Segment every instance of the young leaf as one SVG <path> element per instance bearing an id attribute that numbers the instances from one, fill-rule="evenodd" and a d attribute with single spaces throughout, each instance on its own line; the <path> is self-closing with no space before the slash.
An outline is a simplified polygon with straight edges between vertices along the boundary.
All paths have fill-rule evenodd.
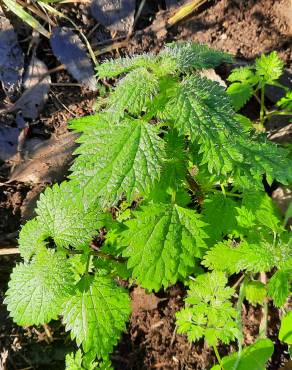
<path id="1" fill-rule="evenodd" d="M 282 60 L 279 57 L 276 51 L 272 51 L 269 55 L 262 54 L 260 58 L 257 58 L 255 63 L 256 73 L 259 76 L 263 83 L 272 83 L 276 80 L 281 76 L 283 72 L 284 64 Z"/>
<path id="2" fill-rule="evenodd" d="M 267 338 L 265 339 L 260 339 L 253 344 L 248 346 L 243 349 L 241 355 L 234 353 L 228 356 L 222 358 L 222 364 L 225 370 L 266 370 L 266 365 L 269 359 L 272 355 L 274 350 L 274 346 L 272 341 Z M 222 366 L 216 365 L 210 370 L 220 370 Z"/>
<path id="3" fill-rule="evenodd" d="M 279 253 L 277 250 L 278 245 L 271 249 L 271 245 L 267 242 L 258 242 L 253 244 L 246 241 L 241 242 L 239 246 L 235 247 L 231 245 L 230 241 L 225 241 L 222 243 L 218 243 L 210 250 L 206 254 L 202 263 L 205 267 L 221 271 L 225 271 L 231 274 L 233 273 L 237 273 L 243 270 L 253 272 L 270 271 L 273 266 L 277 265 L 279 259 L 275 256 Z"/>
<path id="4" fill-rule="evenodd" d="M 292 115 L 292 90 L 290 91 L 288 91 L 285 96 L 280 99 L 276 104 L 278 106 L 283 109 L 289 110 Z"/>
<path id="5" fill-rule="evenodd" d="M 102 220 L 95 207 L 91 207 L 91 209 L 87 209 L 82 193 L 78 189 L 72 182 L 64 182 L 60 185 L 55 185 L 51 188 L 47 188 L 43 194 L 41 194 L 40 199 L 37 203 L 37 219 L 39 224 L 41 224 L 44 231 L 47 235 L 53 238 L 57 246 L 62 247 L 80 247 L 88 244 L 99 228 L 103 226 Z"/>
<path id="6" fill-rule="evenodd" d="M 234 83 L 233 83 L 229 86 L 228 87 L 226 91 L 229 96 L 230 96 L 234 109 L 237 111 L 243 107 L 252 96 L 253 91 L 251 86 L 247 83 L 244 83 L 236 82 Z"/>
<path id="7" fill-rule="evenodd" d="M 208 68 L 213 68 L 224 62 L 230 63 L 234 60 L 231 55 L 221 51 L 215 50 L 210 48 L 206 45 L 189 42 L 182 42 L 178 43 L 172 42 L 174 43 L 167 44 L 165 48 L 161 51 L 160 55 L 165 56 L 169 56 L 173 58 L 176 64 L 176 68 L 178 71 L 187 72 L 195 69 L 198 70 Z"/>
<path id="8" fill-rule="evenodd" d="M 292 274 L 292 269 L 288 270 L 289 269 L 284 269 L 282 270 L 278 270 L 270 279 L 268 283 L 268 292 L 269 296 L 273 299 L 274 305 L 279 308 L 284 305 L 289 295 L 290 291 L 291 282 Z"/>
<path id="9" fill-rule="evenodd" d="M 36 219 L 29 220 L 22 228 L 19 234 L 19 241 L 18 239 L 19 246 L 19 250 L 21 255 L 24 259 L 25 263 L 29 261 L 33 255 L 46 248 L 46 244 L 45 240 L 48 235 L 46 231 L 44 231 L 43 225 Z"/>
<path id="10" fill-rule="evenodd" d="M 160 203 L 142 206 L 140 211 L 134 213 L 136 218 L 125 223 L 128 228 L 121 235 L 123 245 L 127 246 L 122 254 L 126 257 L 129 257 L 128 264 L 128 268 L 133 269 L 133 276 L 144 288 L 158 291 L 162 285 L 166 287 L 174 283 L 181 277 L 185 278 L 195 262 L 195 257 L 200 258 L 206 246 L 203 239 L 207 237 L 203 229 L 204 225 L 198 214 L 193 210 L 187 209 L 174 204 L 166 204 Z"/>
<path id="11" fill-rule="evenodd" d="M 202 164 L 207 163 L 209 172 L 214 173 L 228 173 L 233 167 L 234 162 L 241 161 L 242 157 L 236 146 L 235 138 L 236 132 L 240 135 L 238 130 L 239 126 L 233 117 L 234 115 L 230 100 L 222 87 L 217 83 L 195 75 L 184 79 L 181 83 L 177 84 L 176 89 L 172 89 L 170 99 L 166 104 L 164 112 L 166 117 L 178 130 L 181 135 L 189 135 L 192 141 L 197 141 L 200 145 L 200 153 L 202 153 Z"/>
<path id="12" fill-rule="evenodd" d="M 281 320 L 281 324 L 279 334 L 279 339 L 283 342 L 288 343 L 286 344 L 292 345 L 292 311 L 291 311 L 287 313 L 286 314 Z"/>
<path id="13" fill-rule="evenodd" d="M 124 115 L 125 111 L 139 116 L 144 108 L 145 109 L 152 99 L 158 92 L 159 82 L 157 77 L 145 68 L 141 67 L 132 71 L 119 81 L 114 91 L 109 98 L 109 104 L 108 111 L 118 115 Z"/>
<path id="14" fill-rule="evenodd" d="M 237 336 L 238 330 L 235 321 L 236 311 L 232 306 L 230 299 L 235 291 L 232 288 L 226 287 L 227 281 L 225 275 L 221 272 L 213 272 L 198 276 L 195 281 L 191 281 L 187 297 L 185 300 L 187 306 L 176 314 L 178 329 L 178 333 L 187 333 L 189 341 L 196 341 L 204 336 L 209 345 L 215 346 L 219 340 L 227 344 Z"/>
<path id="15" fill-rule="evenodd" d="M 82 365 L 82 353 L 80 349 L 75 353 L 68 353 L 66 356 L 66 369 L 64 370 L 84 370 L 84 368 Z"/>
<path id="16" fill-rule="evenodd" d="M 18 264 L 13 270 L 4 302 L 7 306 L 9 312 L 15 322 L 19 325 L 36 325 L 46 323 L 53 319 L 56 319 L 61 312 L 61 307 L 65 300 L 72 292 L 74 282 L 68 261 L 65 256 L 59 254 L 52 250 L 42 250 L 35 256 L 30 264 L 26 263 Z"/>
<path id="17" fill-rule="evenodd" d="M 123 73 L 129 72 L 137 68 L 143 67 L 147 68 L 156 64 L 156 57 L 151 54 L 144 54 L 131 57 L 127 57 L 107 60 L 96 67 L 98 78 L 110 78 L 118 76 Z"/>
<path id="18" fill-rule="evenodd" d="M 115 125 L 112 124 L 111 116 L 107 113 L 96 116 L 96 122 L 94 120 L 86 125 L 81 124 L 76 121 L 76 126 L 72 124 L 73 128 L 76 127 L 79 131 L 83 130 L 83 134 L 78 141 L 82 145 L 76 150 L 75 154 L 79 154 L 72 167 L 73 174 L 70 176 L 78 181 L 89 199 L 94 200 L 99 199 L 102 204 L 112 204 L 118 201 L 123 194 L 126 195 L 129 201 L 139 195 L 147 193 L 149 190 L 159 178 L 162 165 L 165 157 L 164 142 L 158 135 L 160 131 L 155 127 L 142 120 L 138 120 L 127 118 Z"/>
<path id="19" fill-rule="evenodd" d="M 76 340 L 78 346 L 82 345 L 85 352 L 93 351 L 98 358 L 106 358 L 111 351 L 118 340 L 122 331 L 125 330 L 125 325 L 130 313 L 130 302 L 128 294 L 125 290 L 117 286 L 111 278 L 99 276 L 85 276 L 80 281 L 75 288 L 75 292 L 65 303 L 62 310 L 63 320 L 66 325 L 66 331 L 71 330 L 71 337 Z"/>
<path id="20" fill-rule="evenodd" d="M 262 305 L 266 297 L 266 288 L 264 284 L 262 282 L 258 281 L 249 281 L 245 286 L 245 296 L 248 301 L 253 305 L 257 305 L 258 304 Z"/>
<path id="21" fill-rule="evenodd" d="M 251 86 L 255 85 L 258 81 L 258 78 L 254 73 L 252 69 L 252 67 L 248 66 L 244 67 L 241 67 L 233 69 L 231 73 L 228 77 L 227 80 L 231 82 L 239 82 L 250 85 Z"/>
<path id="22" fill-rule="evenodd" d="M 206 232 L 210 238 L 207 242 L 211 245 L 218 241 L 220 241 L 223 237 L 232 232 L 236 225 L 236 209 L 237 203 L 233 199 L 226 197 L 222 194 L 215 194 L 208 197 L 204 202 L 202 211 L 203 219 L 208 225 L 206 228 Z"/>

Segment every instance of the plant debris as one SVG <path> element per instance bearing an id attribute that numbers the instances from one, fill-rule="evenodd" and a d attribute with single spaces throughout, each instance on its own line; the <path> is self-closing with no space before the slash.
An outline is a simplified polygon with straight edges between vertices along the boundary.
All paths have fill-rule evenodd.
<path id="1" fill-rule="evenodd" d="M 23 68 L 24 62 L 23 54 L 18 42 L 16 34 L 13 27 L 10 22 L 6 17 L 1 7 L 0 8 L 0 78 L 3 87 L 7 94 L 10 95 L 14 94 L 20 87 Z"/>
<path id="2" fill-rule="evenodd" d="M 52 35 L 50 39 L 50 43 L 53 51 L 58 60 L 65 65 L 69 73 L 79 82 L 91 90 L 96 92 L 97 88 L 96 80 L 94 76 L 94 72 L 92 64 L 88 56 L 84 45 L 78 35 L 75 34 L 70 28 L 66 27 L 59 28 L 58 27 L 53 30 Z"/>
<path id="3" fill-rule="evenodd" d="M 92 0 L 91 7 L 91 11 L 94 18 L 104 26 L 108 28 L 113 31 L 119 31 L 128 33 L 131 28 L 132 28 L 134 21 L 135 5 L 135 1 L 129 0 Z"/>

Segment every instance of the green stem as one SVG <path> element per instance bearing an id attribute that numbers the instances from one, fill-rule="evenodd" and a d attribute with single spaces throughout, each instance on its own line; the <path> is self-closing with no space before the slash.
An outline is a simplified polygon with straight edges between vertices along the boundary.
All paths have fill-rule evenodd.
<path id="1" fill-rule="evenodd" d="M 240 287 L 238 299 L 236 308 L 237 310 L 237 318 L 236 318 L 238 330 L 238 334 L 237 338 L 238 344 L 238 354 L 237 359 L 234 365 L 232 370 L 236 370 L 239 364 L 242 351 L 243 336 L 242 327 L 242 318 L 241 311 L 245 293 L 245 285 L 248 280 L 248 276 L 245 276 L 243 281 Z"/>
<path id="2" fill-rule="evenodd" d="M 262 309 L 262 317 L 259 328 L 259 334 L 258 338 L 261 339 L 266 338 L 267 334 L 267 330 L 268 312 L 268 304 L 267 299 L 265 299 Z M 268 283 L 267 282 L 266 272 L 261 272 L 260 275 L 260 281 L 264 284 Z"/>
<path id="3" fill-rule="evenodd" d="M 263 127 L 264 121 L 265 120 L 264 117 L 265 109 L 264 100 L 264 96 L 265 89 L 264 85 L 261 89 L 260 107 L 260 123 Z"/>
<path id="4" fill-rule="evenodd" d="M 118 262 L 125 262 L 126 260 L 125 258 L 121 257 L 113 256 L 108 254 L 101 251 L 92 251 L 91 250 L 90 255 L 106 259 L 111 260 Z M 84 254 L 84 251 L 82 250 L 67 250 L 67 253 L 70 254 L 74 255 L 77 254 Z"/>
<path id="5" fill-rule="evenodd" d="M 89 272 L 90 263 L 91 257 L 91 253 L 89 253 L 87 257 L 86 265 L 85 272 L 87 275 Z"/>
<path id="6" fill-rule="evenodd" d="M 240 198 L 241 200 L 242 196 L 243 195 L 234 193 L 229 192 L 224 189 L 224 194 L 223 191 L 216 189 L 212 189 L 212 193 L 213 192 L 223 193 L 224 195 L 233 197 Z"/>
<path id="7" fill-rule="evenodd" d="M 173 190 L 171 194 L 171 198 L 172 204 L 174 204 L 176 200 L 176 191 Z"/>
<path id="8" fill-rule="evenodd" d="M 213 348 L 218 362 L 221 370 L 224 370 L 222 363 L 222 360 L 219 353 L 216 345 L 213 345 Z"/>
<path id="9" fill-rule="evenodd" d="M 281 111 L 275 111 L 267 112 L 264 118 L 265 120 L 273 116 L 281 115 L 290 116 L 292 115 L 292 111 L 289 111 L 283 110 Z"/>

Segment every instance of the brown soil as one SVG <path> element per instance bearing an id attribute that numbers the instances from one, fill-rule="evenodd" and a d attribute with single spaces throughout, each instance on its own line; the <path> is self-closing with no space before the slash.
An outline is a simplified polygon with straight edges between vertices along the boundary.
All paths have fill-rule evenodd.
<path id="1" fill-rule="evenodd" d="M 214 47 L 233 53 L 237 58 L 249 60 L 264 52 L 277 50 L 288 66 L 291 66 L 292 6 L 290 0 L 245 0 L 221 0 L 208 2 L 193 16 L 167 31 L 155 32 L 168 16 L 167 12 L 163 13 L 164 1 L 148 0 L 146 13 L 142 13 L 135 35 L 129 43 L 127 48 L 120 50 L 121 54 L 130 54 L 148 51 L 158 51 L 165 41 L 189 39 L 210 44 Z M 183 305 L 184 289 L 181 285 L 177 285 L 150 298 L 140 293 L 135 295 L 135 287 L 132 293 L 134 309 L 127 331 L 111 357 L 116 370 L 129 369 L 209 369 L 215 362 L 214 352 L 202 343 L 191 345 L 184 336 L 175 333 L 175 312 Z M 72 344 L 57 321 L 46 328 L 18 328 L 7 317 L 7 313 L 4 305 L 0 305 L 0 367 L 4 356 L 7 369 L 64 369 L 63 359 L 66 352 L 72 349 Z M 91 112 L 97 94 L 88 92 L 76 86 L 67 87 L 54 85 L 51 89 L 49 98 L 39 119 L 30 127 L 29 138 L 35 138 L 41 141 L 50 138 L 51 134 L 60 135 L 66 130 L 68 120 L 76 116 L 81 116 Z M 39 185 L 28 185 L 14 180 L 12 184 L 0 185 L 0 248 L 15 245 L 20 224 L 24 222 L 20 211 L 28 192 Z M 285 347 L 277 341 L 277 333 L 279 326 L 279 311 L 269 307 L 270 323 L 269 336 L 275 341 L 276 349 L 268 369 L 275 370 L 284 364 L 287 352 Z M 243 312 L 245 340 L 247 344 L 253 342 L 258 333 L 261 311 L 259 307 L 255 308 L 247 306 Z M 84 4 L 71 4 L 66 13 L 87 33 L 95 24 Z M 4 296 L 11 270 L 17 259 L 3 255 L 0 259 L 0 296 Z M 45 40 L 37 52 L 48 64 L 49 69 L 59 64 L 52 55 L 48 44 Z M 108 39 L 109 33 L 99 26 L 91 35 L 92 44 Z M 54 73 L 51 80 L 55 83 L 75 82 L 65 71 Z M 0 167 L 0 182 L 8 181 L 12 163 L 3 163 Z M 158 8 L 157 3 L 161 4 L 162 11 L 155 28 L 151 26 Z M 18 31 L 28 33 L 28 29 L 21 25 Z M 227 355 L 226 348 L 221 347 L 220 352 L 222 356 Z M 13 122 L 13 117 L 2 117 L 6 122 Z M 236 350 L 235 345 L 231 345 L 228 350 Z M 115 52 L 108 56 L 114 57 L 119 55 Z M 51 334 L 54 341 L 49 345 Z M 23 43 L 24 49 L 29 45 Z"/>

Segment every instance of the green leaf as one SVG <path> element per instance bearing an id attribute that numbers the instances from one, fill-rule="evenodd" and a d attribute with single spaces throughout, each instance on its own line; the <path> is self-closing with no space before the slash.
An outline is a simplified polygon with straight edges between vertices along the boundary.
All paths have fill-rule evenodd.
<path id="1" fill-rule="evenodd" d="M 226 91 L 227 93 L 230 97 L 231 98 L 234 109 L 237 111 L 243 107 L 252 96 L 253 91 L 251 86 L 247 83 L 244 83 L 236 82 L 234 83 L 233 83 L 228 87 Z"/>
<path id="2" fill-rule="evenodd" d="M 122 331 L 125 330 L 125 325 L 130 313 L 130 302 L 128 294 L 123 288 L 118 287 L 112 279 L 108 277 L 98 276 L 85 276 L 80 280 L 75 289 L 75 294 L 70 297 L 64 305 L 62 310 L 63 318 L 67 331 L 71 330 L 71 337 L 76 340 L 78 346 L 82 345 L 85 352 L 93 351 L 98 358 L 107 358 L 113 347 L 117 342 Z"/>
<path id="3" fill-rule="evenodd" d="M 185 78 L 181 83 L 177 84 L 176 89 L 172 89 L 169 100 L 166 104 L 164 111 L 165 116 L 177 129 L 181 135 L 189 135 L 192 141 L 197 141 L 200 145 L 200 152 L 202 156 L 201 164 L 207 163 L 209 173 L 227 173 L 233 169 L 234 162 L 242 161 L 242 156 L 238 150 L 235 138 L 236 134 L 241 135 L 239 131 L 240 127 L 234 118 L 234 112 L 229 98 L 222 87 L 217 83 L 196 75 Z"/>
<path id="4" fill-rule="evenodd" d="M 178 135 L 177 130 L 169 130 L 164 137 L 165 142 L 166 158 L 162 166 L 160 179 L 156 184 L 149 196 L 149 198 L 156 202 L 162 202 L 169 203 L 173 194 L 175 193 L 175 199 L 178 204 L 183 206 L 191 202 L 189 195 L 186 193 L 184 185 L 187 173 L 187 157 L 185 147 L 185 142 L 184 137 Z"/>
<path id="5" fill-rule="evenodd" d="M 4 301 L 14 321 L 19 325 L 36 325 L 46 323 L 53 319 L 56 319 L 61 312 L 61 307 L 65 300 L 72 292 L 73 284 L 72 272 L 70 270 L 70 266 L 66 257 L 57 253 L 52 250 L 42 250 L 33 258 L 31 263 L 18 264 L 13 270 L 9 284 L 9 288 Z"/>
<path id="6" fill-rule="evenodd" d="M 250 85 L 251 86 L 255 85 L 258 81 L 258 77 L 254 74 L 252 67 L 248 66 L 244 67 L 241 67 L 233 69 L 231 73 L 228 77 L 227 80 L 231 82 L 239 82 Z"/>
<path id="7" fill-rule="evenodd" d="M 46 244 L 45 240 L 48 234 L 44 229 L 42 224 L 35 218 L 26 223 L 22 228 L 20 232 L 18 241 L 19 245 L 19 250 L 21 255 L 27 263 L 33 255 L 46 248 Z"/>
<path id="8" fill-rule="evenodd" d="M 207 242 L 211 245 L 220 240 L 225 236 L 232 232 L 236 224 L 236 211 L 237 203 L 233 200 L 227 197 L 222 194 L 215 194 L 205 199 L 203 206 L 202 212 L 203 216 L 203 221 L 207 223 L 206 232 L 210 238 Z"/>
<path id="9" fill-rule="evenodd" d="M 292 115 L 292 90 L 290 91 L 288 91 L 285 96 L 280 99 L 276 104 L 278 106 L 283 109 L 290 111 Z"/>
<path id="10" fill-rule="evenodd" d="M 275 306 L 280 308 L 284 305 L 290 293 L 291 280 L 292 276 L 292 268 L 289 270 L 284 270 L 286 269 L 276 271 L 276 272 L 270 279 L 268 285 L 268 293 L 269 295 L 273 300 Z"/>
<path id="11" fill-rule="evenodd" d="M 279 57 L 276 51 L 274 51 L 267 55 L 263 54 L 262 54 L 260 58 L 257 58 L 255 63 L 256 73 L 261 79 L 263 83 L 272 83 L 276 80 L 281 76 L 283 72 L 284 64 L 282 60 Z"/>
<path id="12" fill-rule="evenodd" d="M 234 320 L 237 314 L 230 300 L 234 292 L 232 288 L 226 287 L 227 281 L 225 275 L 221 272 L 213 272 L 198 276 L 195 281 L 191 281 L 187 297 L 185 300 L 187 306 L 176 314 L 177 319 L 178 333 L 187 333 L 189 341 L 196 341 L 204 336 L 209 345 L 215 346 L 219 340 L 226 344 L 232 340 L 237 336 L 238 332 L 237 326 Z"/>
<path id="13" fill-rule="evenodd" d="M 146 68 L 142 67 L 133 71 L 132 71 L 119 81 L 114 91 L 109 98 L 109 104 L 108 111 L 119 116 L 124 115 L 125 111 L 136 115 L 140 115 L 158 92 L 159 84 L 158 78 L 154 74 L 149 72 Z"/>
<path id="14" fill-rule="evenodd" d="M 232 245 L 231 241 L 224 241 L 224 242 L 216 244 L 211 250 L 207 251 L 202 264 L 206 267 L 221 271 L 225 271 L 231 274 L 233 273 L 237 273 L 243 270 L 256 273 L 263 271 L 270 271 L 273 267 L 278 265 L 282 259 L 285 260 L 289 254 L 288 248 L 279 244 L 272 247 L 269 242 L 260 242 L 250 243 L 247 241 L 243 241 L 237 246 Z"/>
<path id="15" fill-rule="evenodd" d="M 224 62 L 230 63 L 234 60 L 231 55 L 224 52 L 212 49 L 207 46 L 207 45 L 190 42 L 174 42 L 167 45 L 160 53 L 160 55 L 165 56 L 169 56 L 175 60 L 177 70 L 185 72 L 195 69 L 197 70 L 209 68 L 213 68 Z"/>
<path id="16" fill-rule="evenodd" d="M 57 246 L 62 247 L 69 247 L 67 246 L 77 247 L 86 246 L 97 232 L 98 229 L 103 226 L 103 221 L 95 206 L 87 209 L 86 202 L 81 193 L 72 182 L 64 182 L 59 185 L 55 184 L 52 188 L 48 188 L 41 194 L 40 199 L 37 203 L 37 218 L 38 222 L 47 235 L 53 238 Z"/>
<path id="17" fill-rule="evenodd" d="M 288 343 L 286 344 L 292 345 L 292 311 L 289 311 L 281 320 L 281 324 L 279 334 L 279 339 L 283 342 Z"/>
<path id="18" fill-rule="evenodd" d="M 163 140 L 158 136 L 159 130 L 154 126 L 142 120 L 137 120 L 129 118 L 125 118 L 122 122 L 113 125 L 110 115 L 106 114 L 101 114 L 93 120 L 77 122 L 79 120 L 73 121 L 73 127 L 80 131 L 85 131 L 78 141 L 82 145 L 76 150 L 75 154 L 79 154 L 72 167 L 73 173 L 71 177 L 79 182 L 87 198 L 94 200 L 98 198 L 103 205 L 112 204 L 118 201 L 123 194 L 126 195 L 129 201 L 142 194 L 146 194 L 159 178 L 165 155 L 164 144 Z"/>
<path id="19" fill-rule="evenodd" d="M 266 365 L 268 361 L 273 354 L 274 348 L 273 342 L 269 339 L 259 339 L 253 344 L 248 346 L 243 349 L 241 355 L 234 353 L 228 356 L 222 358 L 222 365 L 224 366 L 224 370 L 266 370 Z M 211 370 L 219 370 L 222 368 L 218 365 L 214 365 Z"/>
<path id="20" fill-rule="evenodd" d="M 148 54 L 137 55 L 139 56 L 130 57 L 126 57 L 114 59 L 107 60 L 96 67 L 98 78 L 110 78 L 115 77 L 123 73 L 129 72 L 137 68 L 146 67 L 150 67 L 155 61 L 155 56 Z"/>
<path id="21" fill-rule="evenodd" d="M 83 370 L 84 368 L 82 365 L 82 353 L 80 349 L 75 353 L 73 353 L 73 352 L 66 355 L 66 360 L 65 358 L 66 366 L 66 370 Z"/>
<path id="22" fill-rule="evenodd" d="M 248 301 L 253 305 L 257 305 L 258 304 L 262 305 L 263 304 L 265 299 L 266 299 L 266 293 L 267 293 L 265 285 L 262 282 L 258 281 L 250 281 L 245 284 L 245 296 Z"/>
<path id="23" fill-rule="evenodd" d="M 251 220 L 251 214 L 253 217 L 253 222 L 248 225 L 252 227 L 252 224 L 259 224 L 266 227 L 274 232 L 280 232 L 283 230 L 281 224 L 280 214 L 278 210 L 270 197 L 266 193 L 262 192 L 247 192 L 243 194 L 242 209 L 244 209 L 248 218 Z M 240 226 L 246 227 L 247 225 L 242 213 L 238 210 L 240 217 L 236 217 Z"/>
<path id="24" fill-rule="evenodd" d="M 127 246 L 122 255 L 129 257 L 128 264 L 128 268 L 133 269 L 133 276 L 144 288 L 158 291 L 162 286 L 166 287 L 175 283 L 180 277 L 185 278 L 190 270 L 194 266 L 195 258 L 201 258 L 203 251 L 206 247 L 203 239 L 207 237 L 203 229 L 205 224 L 201 221 L 200 216 L 193 210 L 187 209 L 174 204 L 167 204 L 161 203 L 142 206 L 140 211 L 133 212 L 136 218 L 125 223 L 128 229 L 121 234 L 122 239 L 121 244 Z"/>

